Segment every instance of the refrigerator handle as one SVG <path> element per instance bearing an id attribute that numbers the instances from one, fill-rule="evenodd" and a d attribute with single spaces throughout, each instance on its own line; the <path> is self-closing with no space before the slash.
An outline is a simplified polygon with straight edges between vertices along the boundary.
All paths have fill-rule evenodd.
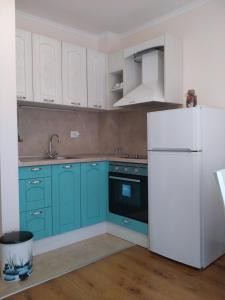
<path id="1" fill-rule="evenodd" d="M 147 151 L 154 152 L 201 152 L 201 150 L 196 150 L 188 148 L 153 148 Z"/>

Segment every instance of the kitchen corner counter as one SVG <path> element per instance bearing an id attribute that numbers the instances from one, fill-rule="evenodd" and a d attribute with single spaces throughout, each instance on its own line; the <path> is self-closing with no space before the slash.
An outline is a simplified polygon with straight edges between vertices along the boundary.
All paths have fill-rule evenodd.
<path id="1" fill-rule="evenodd" d="M 19 162 L 19 167 L 33 166 L 44 165 L 54 165 L 58 164 L 77 163 L 81 163 L 97 161 L 106 161 L 119 162 L 123 162 L 139 164 L 147 164 L 149 160 L 145 159 L 141 159 L 129 158 L 121 157 L 110 155 L 83 155 L 81 156 L 76 156 L 75 158 L 55 159 L 29 157 L 20 159 Z"/>

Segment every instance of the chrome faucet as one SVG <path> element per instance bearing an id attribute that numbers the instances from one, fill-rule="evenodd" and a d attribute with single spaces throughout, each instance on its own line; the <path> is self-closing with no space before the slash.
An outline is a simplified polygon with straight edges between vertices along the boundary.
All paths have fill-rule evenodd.
<path id="1" fill-rule="evenodd" d="M 61 142 L 59 136 L 56 134 L 52 134 L 49 139 L 48 152 L 48 156 L 53 159 L 57 157 L 56 156 L 59 154 L 55 151 L 53 151 L 53 143 L 54 137 L 57 138 L 57 143 L 60 143 Z"/>

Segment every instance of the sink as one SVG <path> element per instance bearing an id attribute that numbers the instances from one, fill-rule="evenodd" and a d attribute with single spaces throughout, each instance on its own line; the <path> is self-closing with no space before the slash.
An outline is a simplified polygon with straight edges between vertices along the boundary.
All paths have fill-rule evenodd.
<path id="1" fill-rule="evenodd" d="M 73 156 L 75 157 L 69 156 L 58 156 L 53 159 L 54 160 L 61 160 L 74 159 L 78 159 L 78 157 Z M 50 159 L 52 158 L 47 158 Z"/>

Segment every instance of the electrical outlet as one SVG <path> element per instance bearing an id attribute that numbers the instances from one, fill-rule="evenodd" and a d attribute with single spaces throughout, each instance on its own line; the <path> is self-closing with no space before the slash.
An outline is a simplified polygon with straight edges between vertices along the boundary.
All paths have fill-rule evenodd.
<path id="1" fill-rule="evenodd" d="M 79 138 L 80 136 L 80 135 L 79 131 L 71 131 L 70 133 L 70 137 L 73 138 Z"/>

